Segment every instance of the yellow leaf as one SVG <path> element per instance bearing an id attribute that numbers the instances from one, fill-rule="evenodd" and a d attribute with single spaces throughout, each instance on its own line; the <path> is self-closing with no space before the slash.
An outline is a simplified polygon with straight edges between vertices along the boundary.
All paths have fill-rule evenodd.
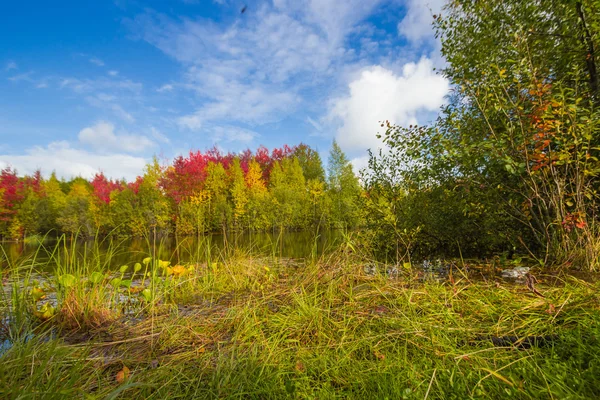
<path id="1" fill-rule="evenodd" d="M 188 271 L 184 266 L 180 265 L 177 265 L 172 268 L 171 269 L 172 274 L 175 276 L 180 276 L 185 275 Z"/>
<path id="2" fill-rule="evenodd" d="M 129 378 L 130 372 L 129 368 L 125 366 L 123 366 L 123 369 L 116 374 L 116 380 L 118 383 L 122 383 L 127 379 Z"/>

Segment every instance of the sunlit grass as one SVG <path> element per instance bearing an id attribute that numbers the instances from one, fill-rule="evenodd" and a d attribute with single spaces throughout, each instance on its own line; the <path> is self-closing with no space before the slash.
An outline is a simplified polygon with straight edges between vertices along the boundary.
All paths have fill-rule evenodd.
<path id="1" fill-rule="evenodd" d="M 12 297 L 2 298 L 3 324 L 10 326 L 21 317 L 20 335 L 11 335 L 1 328 L 0 335 L 11 342 L 0 354 L 0 398 L 24 397 L 161 398 L 417 398 L 596 398 L 600 396 L 600 310 L 599 285 L 563 275 L 554 285 L 546 285 L 541 275 L 537 288 L 544 297 L 534 294 L 524 285 L 491 281 L 474 281 L 457 270 L 452 279 L 441 281 L 422 279 L 416 271 L 406 271 L 393 280 L 385 274 L 366 275 L 364 266 L 369 261 L 355 255 L 349 240 L 342 250 L 298 264 L 274 255 L 262 258 L 232 247 L 210 255 L 208 261 L 197 260 L 177 268 L 176 259 L 160 260 L 151 256 L 160 250 L 150 248 L 145 258 L 135 253 L 125 273 L 99 255 L 87 264 L 66 264 L 49 275 L 48 297 L 52 290 L 65 292 L 56 298 L 56 313 L 44 321 L 32 313 L 35 302 L 29 287 L 13 283 Z M 35 274 L 35 261 L 25 260 L 22 265 L 10 265 L 20 279 Z M 111 285 L 112 279 L 130 280 L 136 262 L 140 264 L 134 286 Z M 543 346 L 522 346 L 519 338 L 548 337 Z M 516 341 L 497 347 L 490 338 L 517 337 Z M 61 284 L 58 277 L 69 273 L 77 279 L 70 285 Z M 145 298 L 140 289 L 132 290 L 132 286 L 149 288 L 151 297 Z M 96 272 L 103 274 L 99 280 L 89 278 Z"/>

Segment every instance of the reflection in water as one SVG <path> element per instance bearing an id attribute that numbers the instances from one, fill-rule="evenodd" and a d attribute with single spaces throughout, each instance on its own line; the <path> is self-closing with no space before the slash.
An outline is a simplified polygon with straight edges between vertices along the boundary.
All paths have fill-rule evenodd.
<path id="1" fill-rule="evenodd" d="M 24 260 L 33 260 L 36 265 L 47 264 L 47 268 L 52 269 L 55 264 L 49 260 L 58 258 L 71 261 L 84 260 L 88 263 L 98 264 L 115 270 L 122 265 L 137 262 L 150 255 L 163 260 L 169 260 L 174 264 L 192 262 L 203 262 L 209 259 L 222 259 L 232 255 L 266 255 L 289 258 L 304 258 L 325 254 L 333 250 L 341 241 L 344 232 L 337 230 L 328 230 L 317 233 L 307 231 L 274 233 L 233 233 L 226 235 L 219 234 L 180 238 L 172 237 L 152 239 L 118 239 L 110 238 L 93 241 L 79 240 L 75 242 L 51 240 L 44 242 L 41 250 L 37 244 L 11 243 L 0 243 L 0 266 L 4 267 L 9 263 L 13 265 Z"/>

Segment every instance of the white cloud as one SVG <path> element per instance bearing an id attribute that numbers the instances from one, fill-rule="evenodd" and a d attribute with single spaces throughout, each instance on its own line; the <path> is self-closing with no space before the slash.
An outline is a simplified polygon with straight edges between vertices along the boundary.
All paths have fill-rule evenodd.
<path id="1" fill-rule="evenodd" d="M 177 119 L 178 124 L 185 128 L 192 130 L 199 130 L 202 126 L 202 120 L 200 116 L 196 115 L 188 115 L 178 118 L 178 121 Z"/>
<path id="2" fill-rule="evenodd" d="M 378 66 L 372 66 L 363 70 L 361 74 L 348 85 L 349 93 L 331 102 L 327 120 L 338 123 L 336 138 L 341 148 L 352 154 L 364 154 L 364 151 L 370 148 L 374 149 L 380 146 L 380 142 L 376 137 L 377 130 L 381 130 L 379 125 L 380 121 L 388 120 L 392 123 L 403 125 L 416 124 L 418 115 L 427 112 L 436 112 L 444 102 L 449 89 L 449 83 L 445 78 L 434 73 L 431 60 L 424 58 L 417 63 L 411 63 L 405 64 L 400 73 Z"/>
<path id="3" fill-rule="evenodd" d="M 158 91 L 159 93 L 172 91 L 174 87 L 170 84 L 166 84 L 157 89 L 157 93 Z"/>
<path id="4" fill-rule="evenodd" d="M 12 61 L 8 61 L 5 67 L 5 71 L 9 71 L 15 69 L 15 70 L 18 69 L 18 65 L 14 61 L 10 60 Z"/>
<path id="5" fill-rule="evenodd" d="M 398 25 L 398 30 L 399 34 L 405 37 L 410 41 L 417 44 L 424 40 L 434 40 L 433 30 L 432 29 L 433 15 L 441 12 L 442 8 L 447 0 L 406 0 L 406 6 L 407 10 L 406 14 L 402 20 Z"/>
<path id="6" fill-rule="evenodd" d="M 119 73 L 119 71 L 115 70 L 110 70 L 107 72 L 109 76 L 116 77 Z"/>
<path id="7" fill-rule="evenodd" d="M 98 66 L 104 66 L 105 64 L 101 59 L 94 57 L 93 57 L 89 59 L 89 62 Z"/>
<path id="8" fill-rule="evenodd" d="M 144 158 L 120 154 L 99 154 L 71 147 L 66 141 L 52 142 L 46 147 L 37 146 L 28 150 L 22 155 L 0 155 L 0 168 L 4 168 L 9 165 L 17 169 L 20 174 L 33 174 L 37 169 L 41 169 L 45 176 L 49 176 L 52 171 L 56 172 L 59 177 L 63 177 L 67 179 L 78 176 L 90 179 L 98 172 L 103 172 L 109 177 L 117 179 L 124 178 L 131 182 L 142 173 L 146 162 Z"/>
<path id="9" fill-rule="evenodd" d="M 115 152 L 124 153 L 140 153 L 155 146 L 154 142 L 144 136 L 124 133 L 116 134 L 114 125 L 110 123 L 101 121 L 90 127 L 86 127 L 79 132 L 78 138 L 81 143 L 94 149 L 95 151 L 105 153 Z"/>

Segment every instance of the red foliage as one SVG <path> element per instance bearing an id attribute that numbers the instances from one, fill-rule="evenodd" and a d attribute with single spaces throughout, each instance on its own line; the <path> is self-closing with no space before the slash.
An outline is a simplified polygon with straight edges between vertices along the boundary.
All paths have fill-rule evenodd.
<path id="1" fill-rule="evenodd" d="M 168 168 L 163 179 L 159 183 L 164 190 L 168 197 L 172 198 L 177 205 L 184 199 L 191 196 L 202 189 L 206 178 L 206 168 L 210 162 L 223 164 L 224 169 L 228 170 L 235 156 L 240 159 L 240 165 L 245 175 L 248 170 L 250 161 L 255 160 L 259 163 L 262 169 L 265 182 L 268 182 L 272 165 L 276 161 L 280 161 L 292 155 L 296 147 L 291 147 L 285 145 L 281 148 L 275 148 L 269 155 L 269 150 L 263 146 L 259 147 L 255 153 L 248 149 L 239 154 L 231 153 L 223 154 L 215 147 L 208 150 L 203 153 L 201 151 L 191 152 L 187 157 L 179 156 L 173 162 L 172 167 Z"/>
<path id="2" fill-rule="evenodd" d="M 160 185 L 165 191 L 177 204 L 187 197 L 202 189 L 206 176 L 206 168 L 209 162 L 220 158 L 220 153 L 215 153 L 216 149 L 213 149 L 206 155 L 199 151 L 189 153 L 189 157 L 185 158 L 181 155 L 175 159 L 171 168 L 168 168 L 163 179 L 161 179 Z"/>
<path id="3" fill-rule="evenodd" d="M 1 171 L 0 176 L 0 220 L 4 221 L 8 221 L 16 212 L 15 206 L 19 204 L 25 198 L 24 187 L 24 182 L 19 179 L 15 170 L 8 167 Z"/>
<path id="4" fill-rule="evenodd" d="M 127 187 L 132 190 L 135 194 L 138 194 L 140 187 L 144 181 L 143 177 L 139 176 L 138 176 L 134 182 L 131 182 L 127 184 Z"/>
<path id="5" fill-rule="evenodd" d="M 263 146 L 260 146 L 257 150 L 254 158 L 259 165 L 260 165 L 263 172 L 263 177 L 264 181 L 268 184 L 271 170 L 273 165 L 276 161 L 280 161 L 294 153 L 296 146 L 290 147 L 287 145 L 285 145 L 281 148 L 274 148 L 269 156 L 269 150 Z"/>
<path id="6" fill-rule="evenodd" d="M 123 186 L 120 182 L 107 179 L 103 173 L 98 173 L 100 174 L 96 174 L 91 182 L 96 198 L 107 205 L 110 201 L 110 193 L 116 190 L 122 190 Z"/>

